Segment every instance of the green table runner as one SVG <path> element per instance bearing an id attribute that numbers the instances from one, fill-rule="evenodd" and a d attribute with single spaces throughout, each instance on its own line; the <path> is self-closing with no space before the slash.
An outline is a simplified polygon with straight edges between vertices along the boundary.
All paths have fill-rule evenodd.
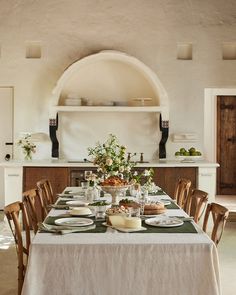
<path id="1" fill-rule="evenodd" d="M 145 221 L 142 221 L 142 226 L 148 229 L 143 231 L 139 231 L 136 233 L 197 233 L 196 229 L 191 221 L 185 221 L 183 225 L 178 227 L 164 227 L 166 228 L 150 226 L 145 223 Z M 107 229 L 107 227 L 101 224 L 105 221 L 95 221 L 96 228 L 87 231 L 83 231 L 83 233 L 105 233 Z M 55 225 L 55 221 L 56 219 L 63 218 L 63 216 L 49 216 L 43 221 L 47 224 L 51 225 Z M 94 217 L 90 219 L 94 220 Z M 68 217 L 69 216 L 65 216 L 64 218 Z"/>
<path id="2" fill-rule="evenodd" d="M 178 205 L 174 202 L 172 201 L 171 200 L 171 204 L 165 206 L 167 210 L 168 209 L 179 209 Z"/>
<path id="3" fill-rule="evenodd" d="M 171 201 L 171 204 L 170 204 L 166 206 L 164 206 L 168 209 L 179 209 L 179 208 L 176 204 L 175 202 Z M 67 200 L 59 200 L 57 203 L 57 205 L 65 205 L 66 207 L 66 204 Z M 58 209 L 60 208 L 55 208 Z M 63 209 L 62 207 L 61 209 Z M 69 208 L 69 205 L 68 206 Z"/>
<path id="4" fill-rule="evenodd" d="M 160 227 L 158 227 L 147 225 L 143 220 L 142 225 L 148 229 L 146 231 L 142 231 L 142 232 L 147 233 L 197 233 L 197 231 L 192 222 L 190 221 L 184 221 L 184 223 L 182 226 L 174 227 L 164 227 L 166 228 Z"/>

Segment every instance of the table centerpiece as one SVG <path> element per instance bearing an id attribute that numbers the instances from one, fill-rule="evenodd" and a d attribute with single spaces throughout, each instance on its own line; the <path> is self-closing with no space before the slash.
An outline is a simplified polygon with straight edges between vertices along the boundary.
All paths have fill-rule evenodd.
<path id="1" fill-rule="evenodd" d="M 136 164 L 135 162 L 131 162 L 131 158 L 135 155 L 135 153 L 128 157 L 127 158 L 126 152 L 126 148 L 124 145 L 120 145 L 116 135 L 110 134 L 107 140 L 103 143 L 98 142 L 94 148 L 88 148 L 88 155 L 92 157 L 93 161 L 93 164 L 98 166 L 97 171 L 98 175 L 101 179 L 100 184 L 102 190 L 107 193 L 111 194 L 112 198 L 112 203 L 117 205 L 117 198 L 119 194 L 124 193 L 128 189 L 131 184 L 132 176 L 132 169 Z"/>
<path id="2" fill-rule="evenodd" d="M 127 189 L 134 185 L 138 185 L 139 190 L 142 183 L 147 190 L 153 183 L 152 181 L 154 172 L 152 168 L 150 169 L 146 169 L 140 173 L 134 170 L 135 165 L 136 167 L 136 162 L 131 159 L 137 154 L 135 153 L 127 155 L 125 146 L 120 144 L 116 136 L 112 134 L 110 134 L 107 140 L 103 143 L 98 142 L 94 148 L 88 148 L 88 155 L 91 156 L 94 165 L 98 166 L 97 170 L 98 178 L 100 180 L 99 185 L 104 192 L 109 193 L 112 197 L 112 204 L 117 206 L 118 202 L 118 196 L 126 193 Z"/>

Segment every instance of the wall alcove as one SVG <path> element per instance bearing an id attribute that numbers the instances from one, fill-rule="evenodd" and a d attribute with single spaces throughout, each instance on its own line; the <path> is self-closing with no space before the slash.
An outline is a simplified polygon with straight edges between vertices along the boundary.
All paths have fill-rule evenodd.
<path id="1" fill-rule="evenodd" d="M 67 68 L 57 82 L 56 86 L 53 90 L 50 111 L 50 119 L 49 123 L 50 135 L 52 142 L 52 157 L 59 158 L 59 143 L 57 139 L 58 119 L 59 112 L 103 112 L 107 113 L 116 112 L 129 112 L 131 113 L 144 112 L 160 113 L 160 129 L 162 133 L 161 140 L 159 146 L 159 158 L 166 158 L 165 145 L 168 135 L 169 105 L 167 93 L 156 75 L 152 70 L 139 60 L 122 52 L 107 50 L 86 57 L 77 61 Z M 90 105 L 76 106 L 65 106 L 65 99 L 73 94 L 90 101 Z M 146 104 L 131 104 L 138 98 L 151 98 L 151 101 Z M 124 106 L 107 106 L 107 102 L 119 102 Z"/>

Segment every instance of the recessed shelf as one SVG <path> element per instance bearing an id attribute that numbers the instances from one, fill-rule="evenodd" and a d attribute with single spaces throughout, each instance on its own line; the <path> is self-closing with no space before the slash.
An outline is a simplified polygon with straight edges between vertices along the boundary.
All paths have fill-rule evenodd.
<path id="1" fill-rule="evenodd" d="M 161 112 L 163 109 L 163 107 L 157 106 L 138 106 L 140 107 L 125 106 L 119 107 L 121 106 L 54 106 L 54 110 L 58 112 Z"/>
<path id="2" fill-rule="evenodd" d="M 223 42 L 222 49 L 222 56 L 223 60 L 236 60 L 236 42 L 225 42 L 224 44 Z"/>
<path id="3" fill-rule="evenodd" d="M 28 41 L 30 42 L 26 42 L 26 56 L 24 57 L 31 59 L 37 59 L 41 58 L 41 42 L 37 41 Z"/>
<path id="4" fill-rule="evenodd" d="M 177 59 L 180 60 L 192 60 L 192 43 L 178 43 L 177 46 Z"/>

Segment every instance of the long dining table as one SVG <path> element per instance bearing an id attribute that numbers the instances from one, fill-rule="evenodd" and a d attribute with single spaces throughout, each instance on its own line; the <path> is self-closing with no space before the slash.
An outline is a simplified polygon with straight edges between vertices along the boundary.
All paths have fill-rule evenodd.
<path id="1" fill-rule="evenodd" d="M 46 232 L 38 232 L 32 240 L 27 270 L 22 291 L 22 295 L 119 295 L 123 294 L 128 295 L 221 295 L 220 285 L 218 254 L 215 245 L 194 221 L 184 221 L 185 227 L 165 228 L 149 227 L 144 231 L 128 233 L 120 232 L 110 227 L 106 227 L 95 221 L 96 227 L 95 229 L 62 235 Z M 155 200 L 170 200 L 173 205 L 168 207 L 165 215 L 172 216 L 187 217 L 186 213 L 172 202 L 171 198 L 164 193 L 160 192 L 151 197 Z M 67 213 L 66 209 L 54 209 L 49 212 L 48 218 L 58 218 Z M 71 196 L 79 194 L 78 187 L 69 187 L 64 191 L 71 192 Z M 67 200 L 63 194 L 56 203 Z"/>

